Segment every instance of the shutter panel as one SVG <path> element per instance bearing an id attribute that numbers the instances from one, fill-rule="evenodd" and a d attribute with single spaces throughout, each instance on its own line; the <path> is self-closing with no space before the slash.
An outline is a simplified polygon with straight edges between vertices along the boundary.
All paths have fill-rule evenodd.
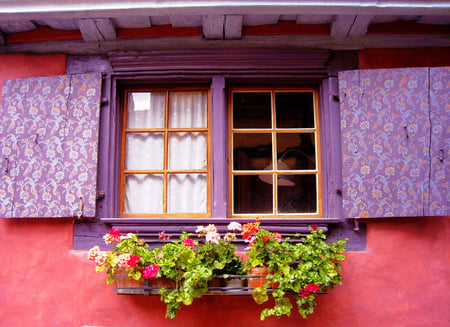
<path id="1" fill-rule="evenodd" d="M 83 216 L 95 216 L 95 199 L 97 159 L 97 148 L 101 79 L 99 74 L 80 75 L 60 76 L 14 80 L 4 82 L 2 97 L 2 124 L 0 132 L 0 143 L 2 147 L 3 167 L 8 166 L 12 169 L 3 169 L 0 180 L 1 187 L 6 186 L 8 191 L 0 195 L 0 217 L 76 217 L 82 202 Z M 14 151 L 9 151 L 10 143 Z"/>
<path id="2" fill-rule="evenodd" d="M 430 86 L 430 70 L 426 68 L 406 68 L 404 69 L 383 69 L 340 72 L 339 76 L 340 82 L 342 147 L 343 181 L 343 211 L 345 217 L 386 217 L 421 216 L 433 214 L 429 207 L 433 197 L 440 196 L 440 209 L 444 206 L 444 201 L 448 206 L 448 198 L 442 200 L 448 180 L 445 176 L 442 181 L 437 181 L 433 174 L 434 170 L 438 176 L 445 169 L 444 165 L 433 167 L 433 137 L 448 141 L 448 135 L 434 135 L 436 127 L 429 123 L 433 111 L 430 107 L 430 99 L 432 92 Z M 435 114 L 439 121 L 447 121 L 448 109 L 441 109 Z M 444 86 L 441 94 L 447 95 L 449 86 Z M 435 144 L 440 148 L 445 146 Z"/>
<path id="3" fill-rule="evenodd" d="M 430 177 L 431 181 L 430 190 L 430 201 L 429 216 L 446 216 L 450 215 L 450 120 L 450 67 L 441 67 L 439 68 L 430 68 L 430 102 L 431 132 L 431 145 L 430 149 L 431 155 L 431 168 Z"/>

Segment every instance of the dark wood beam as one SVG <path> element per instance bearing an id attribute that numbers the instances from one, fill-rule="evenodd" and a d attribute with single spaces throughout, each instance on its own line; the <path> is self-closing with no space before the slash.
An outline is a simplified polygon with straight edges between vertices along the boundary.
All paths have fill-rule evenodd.
<path id="1" fill-rule="evenodd" d="M 394 35 L 390 34 L 368 34 L 361 37 L 335 37 L 327 35 L 286 35 L 264 36 L 255 35 L 243 36 L 241 40 L 206 40 L 199 36 L 187 37 L 136 38 L 131 39 L 118 39 L 111 41 L 97 42 L 99 41 L 87 42 L 82 40 L 37 42 L 7 44 L 0 47 L 0 53 L 17 53 L 21 52 L 38 53 L 96 54 L 102 54 L 114 51 L 142 51 L 176 49 L 224 48 L 312 48 L 336 50 L 356 50 L 372 48 L 399 48 L 432 47 L 450 47 L 450 38 L 448 34 L 431 34 L 427 35 L 413 34 Z"/>

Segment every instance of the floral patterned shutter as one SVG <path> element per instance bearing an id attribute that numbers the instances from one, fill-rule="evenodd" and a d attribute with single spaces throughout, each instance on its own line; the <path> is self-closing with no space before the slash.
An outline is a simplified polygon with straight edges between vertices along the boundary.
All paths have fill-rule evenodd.
<path id="1" fill-rule="evenodd" d="M 450 162 L 449 153 L 449 132 L 448 128 L 449 108 L 448 96 L 450 75 L 447 68 L 432 69 L 426 68 L 405 68 L 403 69 L 384 69 L 347 71 L 339 73 L 339 88 L 341 104 L 342 158 L 343 168 L 343 211 L 345 217 L 390 217 L 440 215 L 449 215 L 448 183 Z"/>
<path id="2" fill-rule="evenodd" d="M 91 217 L 95 215 L 95 205 L 97 170 L 97 149 L 101 83 L 101 74 L 84 74 L 78 75 L 45 77 L 5 81 L 3 85 L 2 98 L 0 134 L 1 160 L 0 187 L 0 217 L 6 218 L 37 217 L 70 217 L 77 216 L 81 210 L 82 216 Z"/>

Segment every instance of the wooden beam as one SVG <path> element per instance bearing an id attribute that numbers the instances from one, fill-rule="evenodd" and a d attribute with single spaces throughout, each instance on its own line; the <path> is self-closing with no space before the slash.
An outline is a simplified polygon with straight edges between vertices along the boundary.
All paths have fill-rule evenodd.
<path id="1" fill-rule="evenodd" d="M 28 20 L 16 20 L 12 21 L 0 21 L 0 28 L 4 33 L 8 34 L 27 31 L 35 30 L 37 27 L 34 23 Z"/>
<path id="2" fill-rule="evenodd" d="M 252 15 L 245 15 L 244 18 L 244 25 L 247 26 L 269 25 L 273 25 L 278 23 L 280 15 L 254 15 L 250 14 Z"/>
<path id="3" fill-rule="evenodd" d="M 101 41 L 99 42 L 107 41 L 116 40 L 116 32 L 114 27 L 110 19 L 104 18 L 98 19 L 80 19 L 78 23 L 80 30 L 85 41 Z"/>
<path id="4" fill-rule="evenodd" d="M 244 15 L 226 15 L 225 18 L 225 24 L 224 29 L 225 39 L 229 40 L 236 39 L 240 39 L 242 38 L 243 16 Z"/>
<path id="5" fill-rule="evenodd" d="M 43 23 L 53 29 L 60 30 L 79 30 L 78 19 L 46 19 L 42 21 L 44 22 Z"/>
<path id="6" fill-rule="evenodd" d="M 148 28 L 152 27 L 151 21 L 149 16 L 133 16 L 129 17 L 117 17 L 112 19 L 114 23 L 114 25 L 118 28 Z"/>
<path id="7" fill-rule="evenodd" d="M 223 39 L 224 37 L 224 31 L 225 15 L 204 15 L 203 18 L 203 35 L 205 39 Z"/>
<path id="8" fill-rule="evenodd" d="M 195 27 L 202 26 L 202 15 L 182 15 L 174 16 L 176 15 L 172 15 L 168 18 L 170 18 L 171 25 L 176 28 L 177 27 Z"/>
<path id="9" fill-rule="evenodd" d="M 331 29 L 330 34 L 331 36 L 340 38 L 344 37 L 344 38 L 349 36 L 349 31 L 350 33 L 351 28 L 355 21 L 357 16 L 355 15 L 337 15 L 339 16 L 334 16 L 334 17 L 331 23 Z"/>
<path id="10" fill-rule="evenodd" d="M 368 15 L 358 15 L 355 20 L 353 24 L 352 24 L 348 33 L 349 38 L 350 37 L 359 37 L 363 36 L 367 33 L 368 29 L 369 26 L 374 16 Z"/>
<path id="11" fill-rule="evenodd" d="M 356 50 L 372 48 L 404 48 L 427 47 L 450 47 L 450 39 L 447 34 L 420 35 L 416 34 L 401 35 L 383 34 L 368 34 L 362 37 L 349 38 L 345 37 L 333 37 L 329 35 L 278 35 L 262 36 L 258 35 L 248 36 L 243 36 L 241 40 L 205 40 L 200 36 L 121 39 L 101 42 L 86 42 L 81 40 L 36 42 L 8 44 L 0 48 L 0 53 L 16 53 L 20 52 L 37 53 L 50 53 L 54 52 L 72 54 L 103 54 L 113 51 L 123 51 L 127 50 L 142 51 L 177 49 L 194 49 L 215 47 L 216 48 L 280 48 L 284 47 L 301 48 L 311 48 L 337 50 Z"/>

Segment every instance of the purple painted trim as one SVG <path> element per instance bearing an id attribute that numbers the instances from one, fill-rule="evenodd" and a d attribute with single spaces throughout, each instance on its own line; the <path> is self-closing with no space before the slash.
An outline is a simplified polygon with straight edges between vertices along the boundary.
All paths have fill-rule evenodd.
<path id="1" fill-rule="evenodd" d="M 212 194 L 212 217 L 227 217 L 228 215 L 227 205 L 228 201 L 228 181 L 227 158 L 228 149 L 227 148 L 227 111 L 225 85 L 225 78 L 222 76 L 217 76 L 212 78 L 211 88 L 212 116 L 212 161 L 213 165 Z"/>

